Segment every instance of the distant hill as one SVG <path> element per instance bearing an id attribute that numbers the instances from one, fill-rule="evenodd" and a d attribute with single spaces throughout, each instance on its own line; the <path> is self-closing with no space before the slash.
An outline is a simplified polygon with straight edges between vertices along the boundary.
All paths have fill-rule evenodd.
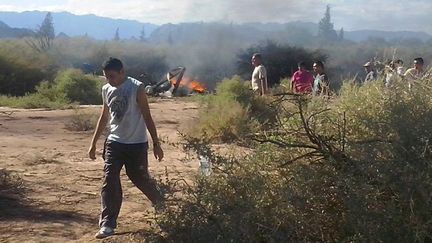
<path id="1" fill-rule="evenodd" d="M 147 37 L 158 26 L 153 24 L 141 23 L 137 21 L 116 19 L 101 17 L 94 15 L 76 15 L 66 12 L 61 12 L 57 13 L 52 13 L 56 34 L 62 33 L 70 37 L 87 35 L 96 39 L 106 40 L 114 37 L 116 29 L 119 28 L 120 37 L 123 39 L 129 39 L 133 37 L 139 38 L 142 29 L 144 26 Z M 18 28 L 36 29 L 42 22 L 47 12 L 37 11 L 27 11 L 22 13 L 12 12 L 0 12 L 0 20 L 10 26 Z"/>
<path id="2" fill-rule="evenodd" d="M 402 31 L 388 31 L 368 30 L 360 30 L 356 31 L 345 31 L 344 38 L 350 40 L 358 42 L 363 41 L 364 41 L 370 38 L 382 38 L 386 40 L 392 40 L 413 39 L 419 39 L 423 41 L 429 40 L 432 39 L 432 35 L 428 34 L 424 32 Z"/>
<path id="3" fill-rule="evenodd" d="M 246 44 L 253 44 L 260 41 L 271 40 L 282 43 L 288 42 L 292 44 L 301 45 L 310 43 L 310 41 L 315 39 L 318 32 L 318 24 L 307 22 L 294 22 L 282 24 L 278 23 L 252 23 L 240 24 L 208 23 L 200 22 L 198 23 L 166 24 L 156 29 L 150 36 L 149 40 L 152 42 L 192 43 L 194 43 L 198 40 L 210 41 L 217 40 L 226 40 L 242 42 Z M 422 41 L 426 41 L 432 39 L 432 35 L 423 32 L 401 31 L 396 31 L 361 30 L 357 31 L 344 31 L 344 39 L 352 41 L 359 42 L 367 40 L 370 38 L 381 38 L 390 41 L 407 40 L 418 39 Z"/>
<path id="4" fill-rule="evenodd" d="M 12 28 L 3 22 L 0 21 L 0 38 L 20 38 L 34 35 L 34 32 L 28 29 L 20 28 Z"/>
<path id="5" fill-rule="evenodd" d="M 139 38 L 142 28 L 145 28 L 146 35 L 151 42 L 160 42 L 193 43 L 199 40 L 209 40 L 213 42 L 216 40 L 232 40 L 247 43 L 255 43 L 263 40 L 270 39 L 279 42 L 287 42 L 300 45 L 305 44 L 316 36 L 318 31 L 318 24 L 310 22 L 305 22 L 299 21 L 287 23 L 255 23 L 235 24 L 199 22 L 195 23 L 165 24 L 160 26 L 148 23 L 142 23 L 137 21 L 108 18 L 94 15 L 76 15 L 66 12 L 59 12 L 57 13 L 52 13 L 56 34 L 63 38 L 86 35 L 93 38 L 103 40 L 108 40 L 113 39 L 117 28 L 119 28 L 120 39 L 124 39 Z M 22 13 L 14 12 L 0 12 L 0 21 L 14 29 L 10 30 L 4 26 L 0 26 L 1 30 L 0 37 L 12 37 L 25 35 L 29 33 L 29 29 L 37 29 L 43 20 L 47 12 L 37 11 L 27 11 Z M 345 31 L 344 34 L 345 39 L 357 42 L 366 40 L 370 38 L 382 38 L 386 40 L 419 39 L 423 41 L 432 39 L 432 35 L 423 32 L 399 31 L 355 30 L 357 31 Z"/>

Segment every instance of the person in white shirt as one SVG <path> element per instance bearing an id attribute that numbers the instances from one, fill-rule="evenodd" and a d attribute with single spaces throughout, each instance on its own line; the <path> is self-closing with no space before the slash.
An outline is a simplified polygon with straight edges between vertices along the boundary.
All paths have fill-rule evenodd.
<path id="1" fill-rule="evenodd" d="M 157 209 L 162 207 L 164 198 L 156 183 L 150 176 L 148 170 L 148 141 L 147 130 L 150 134 L 153 142 L 153 151 L 155 158 L 162 161 L 164 154 L 159 142 L 156 128 L 151 115 L 144 86 L 141 82 L 126 75 L 121 61 L 116 58 L 111 58 L 103 64 L 104 75 L 108 81 L 102 89 L 103 108 L 94 133 L 88 153 L 90 159 L 96 160 L 96 143 L 108 123 L 109 125 L 109 133 L 106 140 L 103 154 L 104 162 L 104 174 L 101 192 L 101 213 L 99 223 L 100 228 L 94 237 L 101 239 L 114 234 L 122 202 L 122 190 L 120 180 L 120 170 L 125 166 L 127 175 L 134 185 L 143 192 Z"/>
<path id="2" fill-rule="evenodd" d="M 253 72 L 251 81 L 252 89 L 255 93 L 261 95 L 265 95 L 268 91 L 267 73 L 266 69 L 263 64 L 261 54 L 257 53 L 255 53 L 252 57 L 251 61 L 253 66 L 255 67 L 254 71 Z"/>
<path id="3" fill-rule="evenodd" d="M 422 57 L 417 57 L 419 58 L 415 58 L 413 62 L 413 67 L 409 69 L 405 72 L 404 77 L 408 82 L 409 89 L 411 89 L 414 83 L 423 79 L 426 77 L 426 73 L 424 67 L 424 61 Z"/>

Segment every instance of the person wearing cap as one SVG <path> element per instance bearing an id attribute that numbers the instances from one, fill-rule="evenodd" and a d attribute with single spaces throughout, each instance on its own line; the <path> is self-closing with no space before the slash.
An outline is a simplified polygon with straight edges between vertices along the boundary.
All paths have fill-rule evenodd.
<path id="1" fill-rule="evenodd" d="M 365 83 L 373 81 L 377 78 L 377 75 L 374 69 L 374 67 L 372 63 L 370 62 L 368 62 L 363 65 L 367 74 L 365 79 L 364 81 Z"/>
<path id="2" fill-rule="evenodd" d="M 409 89 L 411 89 L 413 84 L 414 83 L 419 80 L 423 79 L 425 77 L 424 62 L 423 58 L 421 57 L 417 57 L 419 58 L 415 58 L 413 62 L 413 67 L 407 70 L 404 75 L 405 78 L 408 82 Z"/>

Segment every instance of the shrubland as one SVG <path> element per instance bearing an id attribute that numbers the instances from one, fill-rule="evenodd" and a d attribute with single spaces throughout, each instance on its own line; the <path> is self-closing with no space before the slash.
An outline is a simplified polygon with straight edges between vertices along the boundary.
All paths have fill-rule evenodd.
<path id="1" fill-rule="evenodd" d="M 430 90 L 432 80 L 424 80 L 409 91 L 405 81 L 397 80 L 387 89 L 378 81 L 360 86 L 349 82 L 343 84 L 338 97 L 314 97 L 284 94 L 269 97 L 271 109 L 278 108 L 274 125 L 255 130 L 253 134 L 244 134 L 231 137 L 231 142 L 248 140 L 250 152 L 245 155 L 234 153 L 229 156 L 218 154 L 209 140 L 196 136 L 185 136 L 184 147 L 194 154 L 207 157 L 212 163 L 212 174 L 208 176 L 197 176 L 192 182 L 168 180 L 167 185 L 177 193 L 170 194 L 165 213 L 158 220 L 167 240 L 179 242 L 284 242 L 288 241 L 353 242 L 425 242 L 431 239 L 432 226 L 431 221 L 432 161 L 430 140 L 432 135 L 432 106 Z M 246 123 L 254 119 L 248 107 L 242 106 L 240 100 L 233 98 L 229 107 L 238 106 L 239 113 Z M 222 105 L 213 107 L 212 112 L 204 115 L 208 119 L 226 114 L 228 109 Z M 202 133 L 209 131 L 216 135 L 215 126 L 203 122 Z M 239 90 L 230 94 L 220 92 L 226 97 L 239 97 Z M 234 80 L 226 80 L 221 87 L 231 86 Z M 222 126 L 218 131 L 223 134 L 227 131 Z M 210 103 L 220 103 L 215 97 Z M 236 128 L 238 123 L 229 123 Z"/>

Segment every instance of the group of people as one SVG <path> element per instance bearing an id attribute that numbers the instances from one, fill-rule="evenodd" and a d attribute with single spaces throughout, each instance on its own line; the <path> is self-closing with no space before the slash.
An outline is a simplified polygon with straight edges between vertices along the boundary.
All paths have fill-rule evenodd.
<path id="1" fill-rule="evenodd" d="M 410 90 L 414 83 L 423 79 L 428 78 L 430 74 L 426 71 L 424 63 L 424 59 L 422 57 L 414 58 L 412 67 L 406 70 L 405 71 L 404 66 L 403 60 L 399 59 L 392 61 L 387 62 L 384 68 L 383 73 L 385 85 L 386 87 L 390 87 L 396 78 L 401 78 L 407 81 L 408 87 Z M 380 77 L 377 71 L 373 62 L 367 62 L 364 66 L 365 70 L 367 74 L 364 82 L 369 82 L 375 80 Z"/>
<path id="2" fill-rule="evenodd" d="M 293 75 L 291 79 L 291 88 L 294 93 L 300 93 L 305 94 L 309 93 L 315 95 L 329 95 L 330 90 L 329 87 L 329 80 L 324 70 L 324 63 L 321 61 L 315 61 L 313 64 L 313 72 L 309 71 L 305 62 L 298 62 L 298 69 Z M 261 54 L 257 53 L 252 56 L 252 64 L 255 68 L 253 72 L 251 81 L 252 89 L 256 94 L 260 95 L 264 95 L 268 93 L 267 71 L 263 64 L 262 58 Z"/>
<path id="3" fill-rule="evenodd" d="M 291 91 L 295 93 L 318 95 L 330 95 L 329 80 L 324 68 L 324 63 L 321 61 L 315 61 L 313 64 L 313 72 L 309 71 L 305 62 L 298 62 L 298 70 L 291 76 Z M 399 59 L 393 61 L 389 61 L 385 67 L 383 72 L 384 76 L 385 86 L 389 87 L 396 78 L 402 78 L 407 81 L 409 89 L 411 89 L 414 83 L 430 76 L 431 74 L 426 72 L 423 57 L 414 58 L 412 68 L 405 70 L 403 66 L 403 61 Z M 261 54 L 257 53 L 252 56 L 252 64 L 255 68 L 253 72 L 251 81 L 252 89 L 257 95 L 264 95 L 268 93 L 267 71 L 263 63 Z M 366 72 L 366 76 L 364 82 L 370 82 L 380 78 L 380 76 L 373 62 L 368 62 L 363 65 Z"/>

